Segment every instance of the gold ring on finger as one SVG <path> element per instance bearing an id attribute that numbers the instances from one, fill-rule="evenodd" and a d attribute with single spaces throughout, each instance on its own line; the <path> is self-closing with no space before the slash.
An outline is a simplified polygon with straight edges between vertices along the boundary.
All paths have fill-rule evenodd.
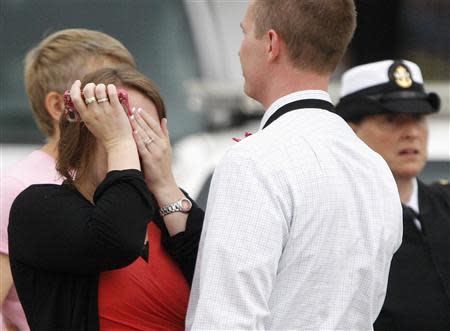
<path id="1" fill-rule="evenodd" d="M 143 141 L 143 142 L 145 146 L 149 146 L 153 141 L 153 139 L 148 137 Z"/>
<path id="2" fill-rule="evenodd" d="M 85 101 L 86 105 L 88 105 L 96 102 L 97 101 L 95 97 L 88 97 L 90 98 L 86 98 Z"/>
<path id="3" fill-rule="evenodd" d="M 105 98 L 101 98 L 97 100 L 97 103 L 101 103 L 109 101 L 109 100 L 106 96 Z"/>

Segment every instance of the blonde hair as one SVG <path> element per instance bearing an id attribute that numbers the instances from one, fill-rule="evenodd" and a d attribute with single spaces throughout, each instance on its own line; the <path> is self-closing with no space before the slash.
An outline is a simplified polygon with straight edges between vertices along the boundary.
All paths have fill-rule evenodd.
<path id="1" fill-rule="evenodd" d="M 79 79 L 89 72 L 107 66 L 128 65 L 135 68 L 136 64 L 133 57 L 123 44 L 116 39 L 102 32 L 85 29 L 66 29 L 55 32 L 44 39 L 35 47 L 28 52 L 24 61 L 24 77 L 25 85 L 33 115 L 38 126 L 44 135 L 50 137 L 55 135 L 53 121 L 45 106 L 45 99 L 48 93 L 54 91 L 61 94 L 77 79 Z"/>
<path id="2" fill-rule="evenodd" d="M 321 74 L 333 72 L 344 54 L 356 28 L 356 12 L 354 0 L 255 0 L 253 10 L 256 37 L 261 38 L 268 30 L 273 29 L 279 34 L 286 43 L 291 60 L 296 67 L 303 69 L 309 69 Z"/>
<path id="3" fill-rule="evenodd" d="M 92 165 L 92 158 L 95 152 L 96 144 L 96 138 L 87 128 L 82 122 L 69 122 L 64 115 L 60 120 L 60 137 L 58 145 L 58 157 L 56 169 L 69 183 L 73 183 L 76 177 L 77 179 L 84 178 Z M 106 68 L 98 70 L 85 76 L 82 80 L 82 86 L 92 82 L 96 84 L 102 83 L 106 85 L 113 84 L 117 87 L 134 90 L 139 92 L 148 97 L 154 104 L 160 120 L 166 116 L 165 105 L 156 85 L 148 78 L 144 75 L 131 67 L 110 68 Z"/>

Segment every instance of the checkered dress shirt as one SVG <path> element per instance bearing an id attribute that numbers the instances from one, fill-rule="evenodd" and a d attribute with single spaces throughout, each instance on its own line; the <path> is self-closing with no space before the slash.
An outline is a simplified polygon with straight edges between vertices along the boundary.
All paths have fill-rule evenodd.
<path id="1" fill-rule="evenodd" d="M 234 330 L 238 329 L 259 330 L 372 330 L 372 324 L 380 312 L 384 300 L 391 258 L 400 245 L 402 234 L 402 213 L 400 200 L 392 174 L 383 159 L 364 144 L 341 118 L 330 112 L 319 109 L 300 109 L 285 114 L 264 129 L 241 141 L 228 151 L 216 169 L 212 181 L 187 316 L 187 330 Z M 330 101 L 328 94 L 322 91 L 304 91 L 291 94 L 276 101 L 267 111 L 262 120 L 261 127 L 274 112 L 282 106 L 295 100 L 315 98 Z"/>

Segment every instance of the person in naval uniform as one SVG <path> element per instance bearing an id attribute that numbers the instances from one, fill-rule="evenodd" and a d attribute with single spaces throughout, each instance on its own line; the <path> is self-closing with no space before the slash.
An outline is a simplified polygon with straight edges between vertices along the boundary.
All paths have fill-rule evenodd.
<path id="1" fill-rule="evenodd" d="M 403 207 L 403 239 L 401 247 L 394 255 L 390 269 L 386 299 L 380 314 L 374 325 L 374 330 L 450 330 L 450 187 L 448 182 L 442 181 L 428 186 L 417 178 L 426 164 L 428 136 L 427 116 L 439 110 L 440 100 L 436 93 L 425 93 L 422 75 L 419 67 L 414 63 L 404 60 L 398 61 L 386 60 L 353 67 L 342 75 L 341 97 L 335 111 L 347 121 L 359 137 L 386 160 L 395 178 Z"/>

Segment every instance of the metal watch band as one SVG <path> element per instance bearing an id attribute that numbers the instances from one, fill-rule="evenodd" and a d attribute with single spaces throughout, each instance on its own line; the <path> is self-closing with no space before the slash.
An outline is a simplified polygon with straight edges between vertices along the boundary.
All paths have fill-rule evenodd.
<path id="1" fill-rule="evenodd" d="M 185 213 L 189 211 L 192 205 L 191 201 L 187 198 L 183 198 L 173 203 L 171 203 L 160 208 L 159 211 L 160 215 L 163 217 L 172 213 L 177 212 L 181 212 Z M 183 205 L 182 205 L 185 200 L 189 203 L 189 210 L 183 210 Z"/>

